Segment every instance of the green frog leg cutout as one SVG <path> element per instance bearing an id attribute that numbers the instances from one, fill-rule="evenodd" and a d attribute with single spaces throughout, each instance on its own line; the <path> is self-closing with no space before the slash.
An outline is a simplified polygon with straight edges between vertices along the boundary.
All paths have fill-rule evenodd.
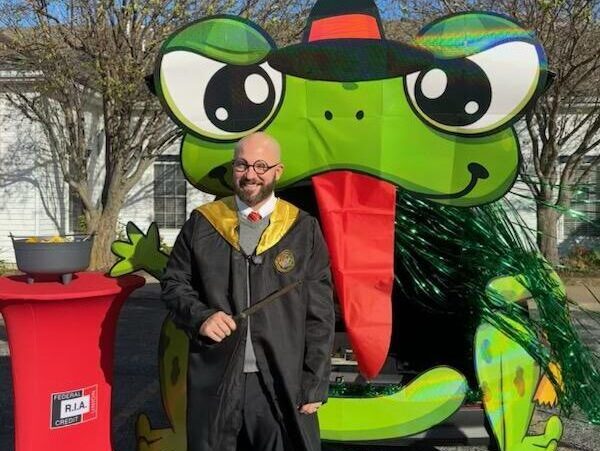
<path id="1" fill-rule="evenodd" d="M 562 435 L 563 429 L 561 421 L 558 416 L 553 416 L 548 419 L 543 435 L 527 436 L 535 408 L 534 396 L 541 378 L 539 366 L 523 347 L 488 323 L 483 323 L 478 328 L 475 340 L 475 355 L 477 375 L 483 395 L 483 401 L 486 414 L 491 424 L 493 432 L 502 451 L 526 451 L 555 450 Z M 513 302 L 523 301 L 531 296 L 516 277 L 500 277 L 489 282 L 487 289 L 490 296 L 501 296 Z M 530 334 L 520 326 L 516 328 L 523 334 Z M 532 336 L 532 340 L 538 339 Z"/>
<path id="2" fill-rule="evenodd" d="M 161 331 L 159 350 L 159 376 L 162 401 L 170 426 L 163 428 L 153 429 L 147 415 L 142 413 L 137 419 L 136 432 L 138 451 L 185 451 L 187 447 L 186 420 L 186 412 L 187 402 L 186 398 L 187 382 L 188 350 L 189 344 L 187 335 L 179 329 L 175 325 L 170 319 L 165 319 Z"/>
<path id="3" fill-rule="evenodd" d="M 379 440 L 410 436 L 424 431 L 445 420 L 458 410 L 464 401 L 467 389 L 467 383 L 463 375 L 448 367 L 435 367 L 423 373 L 400 391 L 392 395 L 370 398 L 330 398 L 318 411 L 321 436 L 324 440 L 348 441 Z"/>
<path id="4" fill-rule="evenodd" d="M 119 259 L 112 267 L 109 272 L 110 277 L 116 277 L 131 273 L 140 270 L 144 270 L 159 280 L 162 273 L 167 263 L 168 255 L 160 250 L 160 239 L 157 225 L 153 221 L 149 227 L 146 236 L 133 222 L 129 221 L 126 227 L 127 241 L 118 240 L 112 243 L 111 250 Z"/>

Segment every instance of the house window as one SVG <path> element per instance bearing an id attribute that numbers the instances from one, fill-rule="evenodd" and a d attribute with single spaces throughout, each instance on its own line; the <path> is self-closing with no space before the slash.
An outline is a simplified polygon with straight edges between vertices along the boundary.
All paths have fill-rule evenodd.
<path id="1" fill-rule="evenodd" d="M 181 169 L 179 161 L 168 159 L 166 155 L 154 164 L 154 219 L 159 228 L 181 228 L 186 219 L 186 181 L 183 173 Z"/>
<path id="2" fill-rule="evenodd" d="M 573 195 L 570 209 L 585 215 L 582 219 L 569 213 L 564 214 L 564 232 L 565 236 L 574 237 L 583 237 L 600 236 L 600 206 L 597 204 L 600 199 L 600 191 L 599 187 L 600 177 L 600 167 L 596 167 L 591 169 L 578 185 L 573 187 Z M 579 171 L 579 175 L 587 168 L 585 167 Z"/>

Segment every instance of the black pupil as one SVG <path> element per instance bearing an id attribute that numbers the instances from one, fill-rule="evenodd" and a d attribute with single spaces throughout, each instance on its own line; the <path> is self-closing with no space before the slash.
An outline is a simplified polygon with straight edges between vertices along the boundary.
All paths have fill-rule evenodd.
<path id="1" fill-rule="evenodd" d="M 433 67 L 420 73 L 417 79 L 415 93 L 416 101 L 420 109 L 430 118 L 442 124 L 452 126 L 465 126 L 475 122 L 485 115 L 490 105 L 492 92 L 489 80 L 485 72 L 475 63 L 467 59 L 440 61 Z"/>
<path id="2" fill-rule="evenodd" d="M 215 73 L 207 84 L 204 100 L 204 106 L 208 119 L 219 129 L 229 132 L 242 132 L 254 128 L 266 119 L 273 109 L 275 101 L 275 91 L 273 83 L 264 69 L 257 65 L 247 66 L 241 66 L 227 65 Z"/>

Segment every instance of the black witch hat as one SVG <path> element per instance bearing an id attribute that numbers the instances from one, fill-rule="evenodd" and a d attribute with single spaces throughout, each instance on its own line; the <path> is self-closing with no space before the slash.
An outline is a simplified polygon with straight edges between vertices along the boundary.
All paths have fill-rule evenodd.
<path id="1" fill-rule="evenodd" d="M 386 40 L 384 34 L 378 9 L 373 0 L 318 0 L 310 12 L 302 43 L 275 50 L 267 58 L 270 65 L 283 73 L 309 79 L 346 82 L 382 79 L 403 75 L 423 69 L 431 65 L 433 61 L 433 55 L 427 50 L 399 42 Z"/>

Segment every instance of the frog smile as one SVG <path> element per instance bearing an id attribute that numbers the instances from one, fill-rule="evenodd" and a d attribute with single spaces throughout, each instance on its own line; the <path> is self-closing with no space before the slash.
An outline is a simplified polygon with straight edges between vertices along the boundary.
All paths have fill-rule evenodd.
<path id="1" fill-rule="evenodd" d="M 452 199 L 457 199 L 465 196 L 471 192 L 475 187 L 479 180 L 483 180 L 489 178 L 489 171 L 482 165 L 478 163 L 472 162 L 468 164 L 467 169 L 471 175 L 471 179 L 465 188 L 455 193 L 441 194 L 430 194 L 408 189 L 399 185 L 400 188 L 414 195 L 433 200 Z M 208 173 L 208 177 L 217 181 L 225 188 L 230 191 L 233 191 L 233 187 L 227 180 L 227 169 L 225 165 L 221 165 L 214 168 Z"/>
<path id="2" fill-rule="evenodd" d="M 406 190 L 412 194 L 429 199 L 456 199 L 465 196 L 474 189 L 479 179 L 487 179 L 489 176 L 487 169 L 478 163 L 471 162 L 467 167 L 468 170 L 471 174 L 471 179 L 467 186 L 459 192 L 448 194 L 427 194 L 406 189 Z"/>

